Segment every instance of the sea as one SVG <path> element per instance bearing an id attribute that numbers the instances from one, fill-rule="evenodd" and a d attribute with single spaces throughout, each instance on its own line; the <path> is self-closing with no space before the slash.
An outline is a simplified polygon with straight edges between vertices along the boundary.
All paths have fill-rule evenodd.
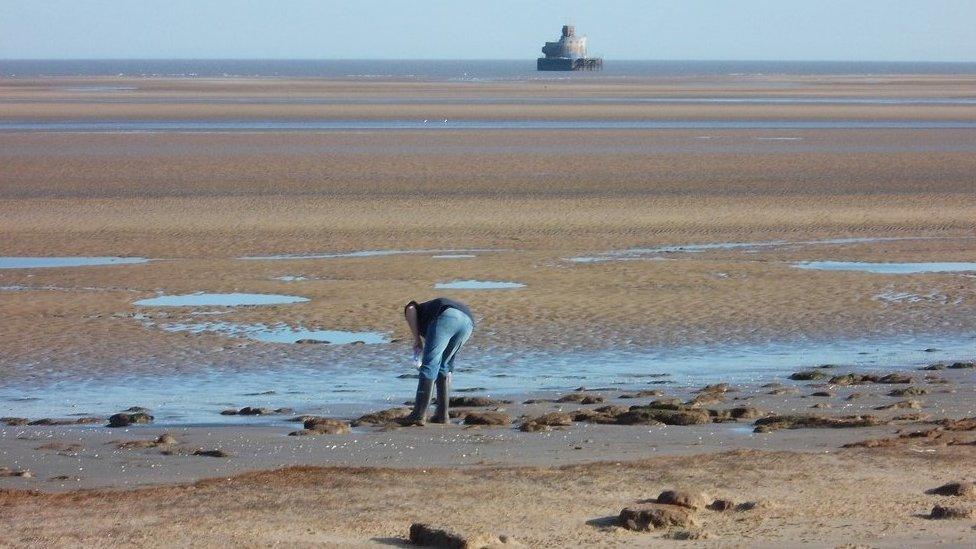
<path id="1" fill-rule="evenodd" d="M 603 72 L 537 72 L 534 59 L 514 60 L 407 60 L 231 59 L 160 59 L 24 60 L 0 59 L 0 77 L 83 76 L 202 77 L 268 77 L 433 80 L 449 81 L 590 79 L 704 76 L 821 75 L 976 74 L 976 63 L 829 61 L 736 61 L 676 60 L 605 60 Z"/>

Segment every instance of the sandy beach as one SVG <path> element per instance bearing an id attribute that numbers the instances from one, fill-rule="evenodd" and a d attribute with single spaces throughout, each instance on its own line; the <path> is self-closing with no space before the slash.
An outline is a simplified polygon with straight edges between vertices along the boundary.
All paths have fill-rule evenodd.
<path id="1" fill-rule="evenodd" d="M 972 546 L 976 514 L 950 521 L 929 518 L 934 505 L 976 510 L 975 496 L 925 493 L 948 482 L 976 482 L 976 368 L 976 192 L 975 78 L 967 75 L 678 77 L 649 79 L 468 82 L 270 78 L 8 78 L 0 83 L 0 417 L 0 546 L 191 545 L 404 546 L 412 522 L 511 539 L 530 547 L 608 546 Z M 494 399 L 459 411 L 457 425 L 399 429 L 388 422 L 355 424 L 349 432 L 287 436 L 315 416 L 353 422 L 368 412 L 401 407 L 414 391 L 402 305 L 439 295 L 460 298 L 475 310 L 479 326 L 459 361 L 456 396 Z M 643 505 L 672 488 L 734 501 L 732 510 L 695 509 L 684 525 L 638 533 L 616 525 L 621 509 Z M 195 292 L 284 296 L 293 302 L 247 306 L 136 304 Z M 544 127 L 554 120 L 695 123 L 674 128 Z M 379 123 L 377 128 L 262 129 L 254 124 L 306 120 Z M 22 258 L 65 258 L 130 258 L 127 264 L 25 267 Z M 156 419 L 150 424 L 108 429 L 107 417 L 131 406 L 146 406 Z M 309 333 L 349 338 L 346 344 L 295 344 Z M 246 406 L 291 409 L 267 415 L 220 415 Z M 446 120 L 443 127 L 392 129 L 382 124 Z M 509 124 L 492 130 L 449 126 L 454 120 Z M 509 284 L 500 290 L 462 289 L 469 281 Z M 161 131 L 126 125 L 164 120 Z M 828 121 L 832 126 L 790 126 L 796 121 Z M 69 131 L 48 125 L 68 120 L 81 125 Z M 552 425 L 521 426 L 550 414 Z"/>

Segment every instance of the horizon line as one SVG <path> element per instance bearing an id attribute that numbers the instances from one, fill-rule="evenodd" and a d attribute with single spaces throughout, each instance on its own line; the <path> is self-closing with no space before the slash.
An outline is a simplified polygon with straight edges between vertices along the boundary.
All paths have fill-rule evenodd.
<path id="1" fill-rule="evenodd" d="M 25 61 L 197 61 L 313 61 L 318 62 L 355 61 L 442 62 L 520 62 L 533 63 L 536 58 L 392 58 L 373 57 L 361 58 L 261 57 L 62 57 L 0 57 L 0 62 Z M 976 64 L 976 60 L 943 60 L 877 59 L 753 59 L 687 58 L 683 59 L 671 58 L 651 59 L 611 58 L 611 62 L 718 62 L 741 63 L 770 62 L 827 63 L 921 63 L 944 64 Z"/>

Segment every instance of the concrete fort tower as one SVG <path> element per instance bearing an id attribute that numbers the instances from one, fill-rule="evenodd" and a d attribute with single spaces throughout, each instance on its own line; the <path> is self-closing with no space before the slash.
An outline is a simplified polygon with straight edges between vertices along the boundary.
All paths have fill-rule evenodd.
<path id="1" fill-rule="evenodd" d="M 574 25 L 563 25 L 560 39 L 555 42 L 546 42 L 541 51 L 546 56 L 537 59 L 537 71 L 563 71 L 602 70 L 602 58 L 586 58 L 586 36 L 576 36 Z"/>

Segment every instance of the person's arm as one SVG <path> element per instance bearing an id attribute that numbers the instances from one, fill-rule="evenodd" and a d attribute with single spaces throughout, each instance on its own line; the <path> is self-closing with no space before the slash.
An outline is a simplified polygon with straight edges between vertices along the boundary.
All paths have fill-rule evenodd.
<path id="1" fill-rule="evenodd" d="M 413 338 L 413 346 L 414 354 L 419 354 L 423 349 L 423 341 L 419 329 L 419 325 L 417 307 L 414 305 L 410 305 L 405 308 L 404 314 Z"/>

